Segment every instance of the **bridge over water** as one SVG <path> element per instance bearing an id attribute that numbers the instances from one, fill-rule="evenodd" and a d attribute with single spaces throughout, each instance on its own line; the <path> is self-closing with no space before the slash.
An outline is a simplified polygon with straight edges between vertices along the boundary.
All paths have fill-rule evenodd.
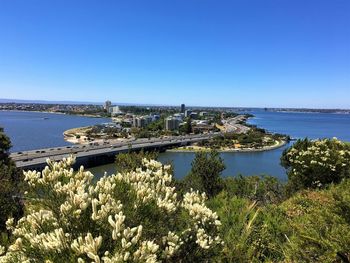
<path id="1" fill-rule="evenodd" d="M 34 150 L 22 152 L 16 152 L 11 154 L 11 158 L 16 162 L 16 166 L 25 170 L 32 169 L 41 170 L 45 167 L 47 158 L 57 161 L 72 154 L 76 156 L 75 169 L 82 165 L 87 168 L 114 162 L 116 154 L 131 151 L 138 151 L 142 149 L 147 150 L 152 150 L 163 151 L 169 148 L 188 145 L 192 143 L 209 139 L 219 135 L 221 133 L 212 133 L 208 134 L 191 135 L 181 136 L 174 136 L 163 138 L 140 139 L 124 142 L 110 144 L 110 143 L 99 144 L 95 143 L 87 145 L 76 145 L 52 148 Z"/>

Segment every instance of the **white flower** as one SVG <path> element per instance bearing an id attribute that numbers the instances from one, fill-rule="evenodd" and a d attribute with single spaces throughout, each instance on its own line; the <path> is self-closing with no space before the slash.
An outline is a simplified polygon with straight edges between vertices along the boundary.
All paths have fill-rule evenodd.
<path id="1" fill-rule="evenodd" d="M 96 182 L 92 183 L 93 175 L 82 167 L 76 173 L 71 168 L 74 158 L 70 157 L 58 162 L 48 160 L 48 165 L 42 172 L 30 171 L 25 172 L 25 179 L 29 186 L 28 193 L 31 197 L 26 204 L 27 215 L 23 217 L 15 224 L 14 219 L 10 218 L 6 223 L 7 229 L 11 231 L 16 241 L 7 248 L 0 247 L 0 254 L 7 253 L 0 257 L 0 262 L 34 262 L 43 261 L 43 256 L 47 262 L 53 261 L 51 256 L 63 253 L 66 257 L 78 262 L 99 262 L 110 263 L 127 261 L 132 262 L 161 262 L 169 259 L 180 250 L 185 242 L 196 242 L 199 249 L 210 249 L 221 242 L 217 234 L 220 223 L 218 216 L 205 205 L 206 195 L 198 192 L 191 191 L 183 196 L 183 201 L 179 201 L 172 180 L 172 176 L 169 172 L 171 166 L 164 166 L 155 160 L 143 160 L 143 167 L 132 172 L 103 177 Z M 144 229 L 144 222 L 149 226 L 153 219 L 151 214 L 148 219 L 146 214 L 137 214 L 143 207 L 149 205 L 153 206 L 159 217 L 163 216 L 177 218 L 180 213 L 188 213 L 192 219 L 186 222 L 186 229 L 180 229 L 172 223 L 161 228 L 168 227 L 165 233 L 146 240 L 144 233 L 149 233 L 148 229 Z M 39 252 L 40 257 L 36 257 L 35 251 Z"/>

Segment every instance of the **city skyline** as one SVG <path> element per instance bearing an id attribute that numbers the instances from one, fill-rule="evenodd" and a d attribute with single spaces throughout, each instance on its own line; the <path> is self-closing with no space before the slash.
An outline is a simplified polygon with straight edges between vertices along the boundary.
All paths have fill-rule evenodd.
<path id="1" fill-rule="evenodd" d="M 115 103 L 150 105 L 178 105 L 240 107 L 338 108 L 350 109 L 348 95 L 350 88 L 350 3 L 344 0 L 332 1 L 271 1 L 199 1 L 193 0 L 168 3 L 157 1 L 139 2 L 135 1 L 121 2 L 108 1 L 101 3 L 94 1 L 62 1 L 54 3 L 43 1 L 1 1 L 0 6 L 0 82 L 1 98 L 53 101 L 103 102 L 108 99 Z"/>

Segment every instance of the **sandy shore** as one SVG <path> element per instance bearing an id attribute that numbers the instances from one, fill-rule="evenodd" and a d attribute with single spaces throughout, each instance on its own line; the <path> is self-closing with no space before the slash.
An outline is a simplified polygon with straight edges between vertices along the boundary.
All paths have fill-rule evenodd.
<path id="1" fill-rule="evenodd" d="M 128 142 L 129 140 L 130 139 L 120 138 L 111 139 L 97 138 L 90 138 L 90 140 L 88 140 L 88 136 L 86 136 L 86 132 L 93 126 L 87 126 L 85 127 L 73 128 L 65 131 L 63 134 L 65 140 L 71 143 L 76 144 L 82 144 L 97 143 L 102 144 L 106 142 L 111 143 L 109 144 L 124 142 Z"/>
<path id="2" fill-rule="evenodd" d="M 87 136 L 85 135 L 88 130 L 91 129 L 91 126 L 87 126 L 85 127 L 73 128 L 65 131 L 63 132 L 64 138 L 64 140 L 74 144 L 86 144 L 90 142 L 87 140 Z"/>

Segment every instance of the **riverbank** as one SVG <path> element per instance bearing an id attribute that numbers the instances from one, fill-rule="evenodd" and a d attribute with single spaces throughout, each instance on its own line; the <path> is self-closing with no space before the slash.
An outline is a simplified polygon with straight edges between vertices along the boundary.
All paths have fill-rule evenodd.
<path id="1" fill-rule="evenodd" d="M 86 132 L 91 128 L 90 126 L 86 126 L 86 127 L 73 128 L 65 131 L 63 132 L 64 140 L 73 144 L 85 144 L 89 143 L 88 138 L 86 135 Z"/>
<path id="2" fill-rule="evenodd" d="M 36 111 L 32 110 L 34 111 L 24 110 L 16 110 L 6 109 L 4 110 L 0 110 L 2 112 L 22 112 L 37 113 L 42 113 L 57 114 L 67 115 L 68 114 L 62 112 L 58 112 L 42 111 Z"/>
<path id="3" fill-rule="evenodd" d="M 289 142 L 284 140 L 278 140 L 280 141 L 275 141 L 275 144 L 273 145 L 268 146 L 264 146 L 260 148 L 231 148 L 227 147 L 219 149 L 216 150 L 219 152 L 257 152 L 268 151 L 280 148 L 284 146 Z M 166 151 L 168 152 L 191 152 L 208 151 L 212 150 L 212 149 L 208 147 L 196 146 L 185 146 L 183 147 L 179 147 L 174 149 L 170 149 Z"/>
<path id="4" fill-rule="evenodd" d="M 96 143 L 101 144 L 108 143 L 110 144 L 123 142 L 128 141 L 128 139 L 122 138 L 109 139 L 99 138 L 90 138 L 87 134 L 88 131 L 91 130 L 92 126 L 86 126 L 84 127 L 73 128 L 63 132 L 64 140 L 73 144 L 85 144 Z"/>

